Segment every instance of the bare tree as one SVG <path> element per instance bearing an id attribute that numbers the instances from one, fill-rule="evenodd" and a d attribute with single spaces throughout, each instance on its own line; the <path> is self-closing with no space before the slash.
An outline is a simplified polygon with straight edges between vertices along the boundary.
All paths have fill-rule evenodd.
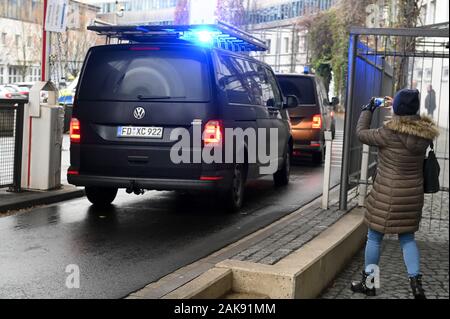
<path id="1" fill-rule="evenodd" d="M 420 18 L 420 10 L 422 6 L 422 0 L 398 0 L 398 10 L 396 27 L 403 28 L 416 28 Z M 394 62 L 395 74 L 395 92 L 406 87 L 408 80 L 408 70 L 409 58 L 400 56 L 396 58 Z M 414 52 L 416 45 L 415 37 L 399 37 L 394 40 L 394 46 L 396 50 L 401 50 L 405 52 Z"/>
<path id="2" fill-rule="evenodd" d="M 175 19 L 174 23 L 177 24 L 183 25 L 184 24 L 188 24 L 189 22 L 189 1 L 187 0 L 178 0 L 177 6 L 175 12 Z"/>

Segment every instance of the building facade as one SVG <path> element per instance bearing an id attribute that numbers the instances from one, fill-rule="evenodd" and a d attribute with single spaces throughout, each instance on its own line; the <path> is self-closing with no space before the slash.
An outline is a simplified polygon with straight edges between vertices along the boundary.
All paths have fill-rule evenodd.
<path id="1" fill-rule="evenodd" d="M 442 128 L 449 128 L 449 108 L 448 104 L 449 98 L 449 60 L 441 58 L 417 58 L 410 61 L 413 65 L 414 74 L 410 77 L 414 80 L 413 86 L 417 88 L 421 93 L 421 113 L 428 114 L 427 103 L 430 99 L 430 95 L 436 96 L 435 100 L 436 110 L 431 114 L 433 118 Z M 448 0 L 424 0 L 422 4 L 419 25 L 437 28 L 444 27 L 448 28 L 449 16 L 449 4 Z M 442 43 L 442 39 L 428 39 L 430 43 L 426 44 L 420 49 L 424 51 L 430 51 L 438 53 L 449 53 L 449 48 L 437 47 L 430 42 Z"/>
<path id="2" fill-rule="evenodd" d="M 246 19 L 247 23 L 246 28 L 248 32 L 265 41 L 269 49 L 265 52 L 256 54 L 257 58 L 271 65 L 278 73 L 299 73 L 303 72 L 304 68 L 309 65 L 310 61 L 307 37 L 307 30 L 298 26 L 298 22 L 305 16 L 309 16 L 331 8 L 337 2 L 334 0 L 298 0 L 294 1 L 278 0 L 246 0 Z"/>
<path id="3" fill-rule="evenodd" d="M 104 21 L 114 24 L 133 24 L 142 23 L 169 24 L 173 24 L 175 14 L 175 10 L 178 0 L 82 0 L 85 2 L 99 7 L 98 18 Z"/>
<path id="4" fill-rule="evenodd" d="M 0 84 L 38 81 L 41 76 L 42 32 L 43 20 L 43 0 L 1 0 L 0 5 Z M 51 56 L 50 62 L 51 78 L 55 83 L 66 77 L 68 72 L 72 72 L 80 68 L 88 47 L 94 45 L 97 37 L 86 30 L 86 26 L 92 23 L 96 16 L 98 8 L 81 2 L 70 0 L 67 21 L 68 31 L 61 34 L 51 33 Z"/>
<path id="5" fill-rule="evenodd" d="M 41 39 L 42 11 L 43 7 L 42 0 L 14 0 L 12 1 L 0 1 L 0 84 L 27 81 L 35 81 L 39 79 L 40 75 Z"/>
<path id="6" fill-rule="evenodd" d="M 266 41 L 269 48 L 268 52 L 255 54 L 255 56 L 269 64 L 278 72 L 301 72 L 309 61 L 306 30 L 298 29 L 297 22 L 303 16 L 313 14 L 330 8 L 337 0 L 243 0 L 245 12 L 245 25 L 241 26 L 253 35 Z M 172 24 L 175 19 L 177 0 L 81 0 L 100 7 L 98 18 L 113 24 L 134 24 L 139 23 Z M 190 12 L 190 20 L 191 24 L 211 23 L 214 19 L 217 0 L 189 0 Z"/>

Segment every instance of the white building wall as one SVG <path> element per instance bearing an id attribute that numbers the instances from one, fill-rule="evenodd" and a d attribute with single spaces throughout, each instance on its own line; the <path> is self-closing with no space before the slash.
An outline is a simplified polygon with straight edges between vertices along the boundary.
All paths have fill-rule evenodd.
<path id="1" fill-rule="evenodd" d="M 40 25 L 7 18 L 0 18 L 0 83 L 7 83 L 27 81 L 34 81 L 39 79 L 40 61 L 41 29 Z M 18 68 L 24 65 L 24 61 L 26 61 L 28 75 L 24 78 L 17 72 Z"/>
<path id="2" fill-rule="evenodd" d="M 425 100 L 428 94 L 427 89 L 430 84 L 436 93 L 436 100 L 437 108 L 433 116 L 434 120 L 442 127 L 448 128 L 449 124 L 449 59 L 434 58 L 436 59 L 426 58 L 428 59 L 415 59 L 414 73 L 413 77 L 416 83 L 417 88 L 421 93 L 421 113 L 427 114 L 425 106 Z M 449 21 L 449 0 L 424 0 L 422 10 L 422 21 L 424 25 L 429 25 L 443 23 Z M 448 54 L 449 50 L 444 48 L 434 48 L 435 52 Z M 430 42 L 434 40 L 438 43 L 442 43 L 443 39 L 435 38 L 437 39 L 428 39 Z"/>
<path id="3" fill-rule="evenodd" d="M 269 49 L 267 52 L 254 54 L 258 59 L 267 63 L 273 67 L 276 72 L 283 73 L 299 73 L 303 72 L 304 68 L 308 63 L 307 36 L 307 32 L 303 30 L 299 30 L 293 31 L 293 28 L 282 27 L 280 28 L 274 28 L 266 30 L 261 30 L 249 31 L 252 35 L 265 41 Z"/>

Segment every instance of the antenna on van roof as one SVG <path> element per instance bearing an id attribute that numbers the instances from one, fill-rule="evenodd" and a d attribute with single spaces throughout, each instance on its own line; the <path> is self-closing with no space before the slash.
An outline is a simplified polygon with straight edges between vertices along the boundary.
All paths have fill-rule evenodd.
<path id="1" fill-rule="evenodd" d="M 110 39 L 115 38 L 121 41 L 127 41 L 140 43 L 163 42 L 174 42 L 185 41 L 208 47 L 215 47 L 236 52 L 266 51 L 268 49 L 265 43 L 261 40 L 233 26 L 217 20 L 216 24 L 196 25 L 99 25 L 94 25 L 88 26 L 88 30 L 97 32 L 99 35 L 103 35 L 107 37 L 107 42 L 110 43 Z"/>

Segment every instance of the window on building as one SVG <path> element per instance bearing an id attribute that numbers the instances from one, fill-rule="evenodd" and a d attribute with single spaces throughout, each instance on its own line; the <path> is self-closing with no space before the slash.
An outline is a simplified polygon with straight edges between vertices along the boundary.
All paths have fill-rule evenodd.
<path id="1" fill-rule="evenodd" d="M 426 25 L 427 23 L 427 13 L 428 9 L 426 4 L 422 6 L 420 10 L 420 21 L 419 23 L 423 25 Z"/>
<path id="2" fill-rule="evenodd" d="M 10 66 L 8 69 L 8 75 L 9 77 L 8 82 L 11 83 L 23 82 L 23 77 L 18 66 Z"/>
<path id="3" fill-rule="evenodd" d="M 285 53 L 289 53 L 290 51 L 290 41 L 289 37 L 285 37 L 284 39 L 284 43 Z"/>
<path id="4" fill-rule="evenodd" d="M 423 76 L 423 71 L 422 70 L 418 70 L 417 73 L 417 80 L 421 81 Z"/>
<path id="5" fill-rule="evenodd" d="M 32 47 L 32 36 L 28 36 L 27 39 L 27 47 L 30 48 Z"/>
<path id="6" fill-rule="evenodd" d="M 1 35 L 1 43 L 2 45 L 6 45 L 6 40 L 7 34 L 3 32 Z"/>
<path id="7" fill-rule="evenodd" d="M 0 67 L 0 84 L 4 84 L 3 73 L 4 72 L 4 68 L 2 67 Z"/>
<path id="8" fill-rule="evenodd" d="M 449 66 L 444 66 L 443 71 L 442 81 L 444 82 L 448 82 L 449 76 Z"/>
<path id="9" fill-rule="evenodd" d="M 429 14 L 430 14 L 429 19 L 429 24 L 435 24 L 436 22 L 436 1 L 434 0 L 432 1 L 430 1 Z"/>
<path id="10" fill-rule="evenodd" d="M 267 39 L 266 42 L 267 48 L 268 48 L 267 50 L 267 54 L 271 54 L 271 49 L 272 43 L 271 39 Z"/>
<path id="11" fill-rule="evenodd" d="M 20 35 L 15 35 L 15 45 L 18 46 L 20 45 Z"/>
<path id="12" fill-rule="evenodd" d="M 432 75 L 432 70 L 429 68 L 428 67 L 425 71 L 425 76 L 427 80 L 431 79 Z"/>

